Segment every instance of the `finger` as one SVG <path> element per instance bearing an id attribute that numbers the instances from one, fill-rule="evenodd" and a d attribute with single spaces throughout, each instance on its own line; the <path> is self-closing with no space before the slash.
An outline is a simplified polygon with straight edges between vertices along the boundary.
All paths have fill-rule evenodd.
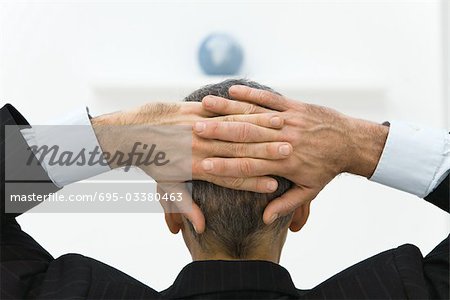
<path id="1" fill-rule="evenodd" d="M 226 177 L 214 176 L 210 176 L 203 179 L 209 182 L 228 188 L 239 190 L 243 190 L 248 191 L 260 193 L 270 193 L 275 192 L 278 186 L 278 182 L 274 178 L 266 176 L 241 178 L 237 177 Z"/>
<path id="2" fill-rule="evenodd" d="M 235 85 L 229 88 L 229 93 L 232 98 L 241 101 L 245 101 L 259 105 L 273 110 L 282 111 L 286 110 L 288 107 L 288 102 L 285 97 L 266 90 L 257 89 L 241 85 Z"/>
<path id="3" fill-rule="evenodd" d="M 197 151 L 203 151 L 202 156 L 232 158 L 244 158 L 242 157 L 257 158 L 272 160 L 285 159 L 291 155 L 293 151 L 293 148 L 290 143 L 282 142 L 247 143 L 232 143 L 216 140 L 204 140 L 199 143 L 203 143 Z M 196 151 L 196 149 L 192 150 Z"/>
<path id="4" fill-rule="evenodd" d="M 238 122 L 246 122 L 263 127 L 278 129 L 283 127 L 284 119 L 275 113 L 262 113 L 260 114 L 251 114 L 247 115 L 243 114 L 235 115 L 230 115 L 212 118 L 208 121 Z"/>
<path id="5" fill-rule="evenodd" d="M 201 163 L 201 169 L 208 174 L 227 177 L 256 177 L 268 175 L 282 175 L 283 166 L 277 160 L 271 161 L 271 160 L 248 158 L 206 158 Z"/>
<path id="6" fill-rule="evenodd" d="M 242 122 L 227 122 L 205 121 L 199 121 L 194 124 L 194 132 L 199 136 L 203 138 L 214 139 L 235 142 L 264 142 L 281 141 L 282 137 L 280 131 L 255 125 L 250 123 Z"/>
<path id="7" fill-rule="evenodd" d="M 202 103 L 198 102 L 182 102 L 181 104 L 177 103 L 181 108 L 183 110 L 182 113 L 187 114 L 193 114 L 202 117 L 208 117 L 206 118 L 219 116 L 220 115 L 216 113 L 208 110 L 203 107 Z"/>
<path id="8" fill-rule="evenodd" d="M 254 104 L 240 101 L 236 101 L 224 98 L 211 95 L 207 95 L 209 96 L 204 97 L 202 101 L 202 105 L 204 109 L 212 113 L 215 113 L 219 115 L 245 114 L 255 114 L 260 113 L 271 112 L 271 110 L 262 107 Z"/>
<path id="9" fill-rule="evenodd" d="M 265 209 L 263 216 L 263 219 L 266 224 L 270 224 L 274 222 L 278 217 L 287 215 L 292 212 L 297 208 L 306 203 L 313 200 L 317 195 L 319 191 L 312 189 L 297 186 L 292 188 L 285 193 L 279 197 L 270 202 Z"/>

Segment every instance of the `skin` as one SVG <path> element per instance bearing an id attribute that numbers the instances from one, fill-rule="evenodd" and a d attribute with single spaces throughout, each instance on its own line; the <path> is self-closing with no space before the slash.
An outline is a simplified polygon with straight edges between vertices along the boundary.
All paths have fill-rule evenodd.
<path id="1" fill-rule="evenodd" d="M 199 121 L 209 121 L 224 122 L 229 130 L 236 134 L 236 138 L 228 141 L 205 139 L 198 135 L 192 134 L 192 178 L 206 181 L 231 188 L 263 192 L 271 192 L 277 188 L 276 181 L 267 176 L 245 177 L 214 175 L 204 172 L 201 162 L 208 157 L 219 157 L 236 158 L 243 157 L 264 158 L 274 160 L 280 160 L 292 154 L 292 146 L 286 142 L 272 141 L 272 137 L 282 127 L 283 122 L 276 112 L 257 115 L 243 114 L 239 116 L 235 115 L 232 122 L 224 117 L 204 109 L 201 103 L 152 103 L 127 111 L 122 111 L 93 118 L 91 122 L 103 152 L 114 153 L 118 151 L 129 153 L 135 141 L 130 138 L 131 133 L 118 129 L 119 126 L 139 125 L 144 124 L 149 126 L 172 125 L 182 125 L 193 126 Z M 182 215 L 194 225 L 198 233 L 204 232 L 205 226 L 204 216 L 198 207 L 194 204 L 190 210 Z M 251 144 L 237 142 L 247 132 L 266 135 L 267 139 Z M 168 136 L 160 136 L 155 132 L 149 130 L 148 141 L 166 141 Z M 137 165 L 143 170 L 158 181 L 155 177 L 155 171 L 151 166 Z M 168 226 L 172 232 L 176 233 L 182 228 L 178 225 Z M 109 161 L 111 168 L 120 167 Z"/>
<path id="2" fill-rule="evenodd" d="M 278 264 L 280 260 L 282 250 L 286 239 L 289 225 L 281 229 L 280 233 L 276 235 L 269 233 L 261 236 L 258 246 L 251 252 L 249 256 L 241 259 L 250 260 L 259 260 L 270 261 Z M 205 251 L 198 243 L 188 228 L 187 220 L 183 220 L 183 224 L 181 226 L 181 230 L 185 244 L 191 255 L 193 261 L 206 260 L 236 260 L 235 258 L 231 257 L 219 248 L 217 248 L 212 251 Z M 166 222 L 170 223 L 175 221 L 166 218 Z M 168 225 L 169 227 L 173 225 Z"/>
<path id="3" fill-rule="evenodd" d="M 205 159 L 202 163 L 203 168 L 208 174 L 241 177 L 249 176 L 254 177 L 270 174 L 282 176 L 294 182 L 296 186 L 269 204 L 265 210 L 263 218 L 265 223 L 270 224 L 279 216 L 295 211 L 290 230 L 299 231 L 308 217 L 310 203 L 327 184 L 340 173 L 346 172 L 370 178 L 374 172 L 382 153 L 388 135 L 389 127 L 371 122 L 350 117 L 328 108 L 295 101 L 273 93 L 244 86 L 232 86 L 228 92 L 236 101 L 210 96 L 205 97 L 202 103 L 204 108 L 219 115 L 246 114 L 254 114 L 263 115 L 277 112 L 283 120 L 283 125 L 271 139 L 275 141 L 287 142 L 293 146 L 293 154 L 281 160 L 274 161 L 269 159 L 251 158 L 224 158 L 212 157 Z M 206 123 L 196 134 L 206 139 L 230 140 L 232 134 L 227 129 L 225 124 L 212 120 Z M 263 132 L 248 132 L 237 141 L 250 140 L 254 142 L 267 141 L 267 137 Z M 232 121 L 234 116 L 228 116 L 227 120 Z M 266 110 L 262 111 L 263 106 Z"/>
<path id="4" fill-rule="evenodd" d="M 235 101 L 212 96 L 205 97 L 201 103 L 149 104 L 131 111 L 100 116 L 91 121 L 103 151 L 112 151 L 116 149 L 129 150 L 113 133 L 101 127 L 105 125 L 128 125 L 137 124 L 160 125 L 190 125 L 193 131 L 192 148 L 193 157 L 192 170 L 193 179 L 204 180 L 230 188 L 260 192 L 270 192 L 276 189 L 276 182 L 266 175 L 279 175 L 292 181 L 297 185 L 268 205 L 263 216 L 264 222 L 270 224 L 279 216 L 294 212 L 289 228 L 293 231 L 299 231 L 308 219 L 310 203 L 325 186 L 340 173 L 346 172 L 370 178 L 376 168 L 385 144 L 389 128 L 382 125 L 346 116 L 331 109 L 295 101 L 272 93 L 243 86 L 232 86 L 228 92 Z M 186 229 L 186 222 L 191 222 L 199 234 L 205 230 L 205 220 L 199 208 L 194 204 L 189 212 L 182 214 L 166 214 L 166 219 L 169 229 L 174 233 L 182 231 L 187 246 L 194 260 L 205 259 L 231 259 L 218 249 L 212 253 L 205 253 Z M 287 229 L 278 237 L 267 239 L 262 238 L 260 247 L 248 259 L 260 259 L 278 262 L 286 235 Z M 139 166 L 151 176 L 152 170 L 143 166 Z M 151 136 L 152 141 L 165 137 Z"/>

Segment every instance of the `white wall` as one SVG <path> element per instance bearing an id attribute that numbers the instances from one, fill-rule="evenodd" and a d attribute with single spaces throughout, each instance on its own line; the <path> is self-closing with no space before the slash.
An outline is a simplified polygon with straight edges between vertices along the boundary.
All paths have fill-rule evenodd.
<path id="1" fill-rule="evenodd" d="M 444 40 L 441 1 L 426 0 L 418 1 L 129 1 L 0 1 L 0 98 L 2 102 L 11 102 L 35 125 L 68 111 L 78 105 L 86 105 L 96 114 L 139 104 L 144 100 L 179 100 L 184 93 L 206 82 L 214 82 L 219 79 L 202 76 L 196 61 L 197 46 L 203 37 L 213 31 L 226 31 L 236 36 L 245 49 L 245 62 L 242 75 L 276 87 L 289 96 L 335 107 L 346 113 L 379 121 L 394 119 L 408 120 L 433 126 L 445 127 L 447 123 L 444 74 Z M 407 242 L 417 244 L 425 255 L 448 233 L 450 227 L 448 215 L 412 196 L 352 176 L 342 175 L 330 184 L 315 201 L 309 222 L 301 233 L 289 235 L 282 263 L 290 270 L 297 287 L 309 288 L 348 266 L 378 252 Z M 18 218 L 23 227 L 56 257 L 67 252 L 78 252 L 109 263 L 157 289 L 162 289 L 171 284 L 181 267 L 189 262 L 189 255 L 183 247 L 181 236 L 172 236 L 165 227 L 162 214 L 33 214 L 29 213 Z"/>

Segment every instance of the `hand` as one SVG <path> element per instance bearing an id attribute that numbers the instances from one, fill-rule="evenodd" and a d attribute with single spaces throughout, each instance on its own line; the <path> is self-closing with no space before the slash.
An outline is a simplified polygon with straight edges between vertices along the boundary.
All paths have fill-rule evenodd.
<path id="1" fill-rule="evenodd" d="M 369 178 L 373 173 L 380 157 L 387 137 L 388 127 L 370 122 L 349 117 L 328 108 L 294 101 L 282 96 L 267 91 L 259 90 L 243 86 L 232 86 L 228 92 L 236 101 L 208 96 L 202 102 L 205 109 L 213 113 L 226 115 L 236 113 L 259 114 L 258 109 L 266 108 L 265 114 L 278 112 L 278 116 L 282 118 L 284 125 L 277 133 L 269 137 L 262 132 L 254 133 L 255 138 L 252 142 L 269 141 L 287 142 L 293 146 L 294 150 L 293 154 L 282 160 L 273 161 L 269 159 L 253 158 L 208 158 L 203 163 L 206 172 L 213 175 L 221 174 L 225 176 L 244 177 L 264 176 L 269 174 L 282 176 L 294 182 L 296 186 L 277 199 L 269 203 L 263 215 L 264 222 L 271 223 L 279 216 L 295 211 L 291 230 L 296 231 L 300 229 L 306 219 L 301 215 L 309 212 L 309 204 L 323 188 L 327 184 L 337 175 L 343 172 L 348 172 Z M 212 122 L 199 135 L 204 138 L 228 140 L 229 134 L 223 124 Z"/>
<path id="2" fill-rule="evenodd" d="M 270 192 L 277 188 L 276 181 L 266 176 L 258 176 L 242 178 L 231 176 L 217 176 L 206 173 L 201 166 L 203 159 L 210 156 L 227 157 L 243 157 L 266 158 L 276 160 L 286 158 L 292 151 L 292 146 L 285 142 L 264 141 L 260 143 L 239 143 L 243 135 L 262 132 L 269 137 L 283 125 L 281 120 L 276 113 L 265 113 L 265 109 L 257 110 L 262 114 L 235 116 L 230 120 L 226 117 L 219 117 L 215 114 L 203 109 L 201 103 L 188 102 L 190 103 L 160 103 L 148 104 L 133 110 L 100 116 L 92 119 L 93 127 L 104 153 L 115 153 L 119 151 L 126 154 L 133 152 L 133 146 L 138 142 L 154 143 L 159 148 L 167 149 L 165 153 L 170 152 L 172 157 L 178 158 L 179 164 L 172 165 L 172 169 L 157 168 L 153 165 L 146 165 L 137 161 L 137 157 L 133 158 L 132 164 L 138 166 L 158 182 L 158 186 L 162 188 L 162 182 L 170 180 L 170 176 L 178 176 L 176 180 L 180 180 L 184 176 L 185 180 L 196 179 L 209 181 L 222 186 L 261 192 Z M 210 120 L 223 123 L 222 126 L 227 128 L 231 134 L 228 141 L 204 139 L 196 135 L 192 135 L 192 126 L 196 122 L 196 130 L 201 131 Z M 200 234 L 204 229 L 205 223 L 203 215 L 199 208 L 194 204 L 189 212 L 184 214 L 191 222 Z M 110 157 L 108 161 L 112 168 L 123 166 Z M 189 158 L 183 157 L 182 149 L 189 150 Z M 192 148 L 192 164 L 190 157 L 191 146 Z"/>

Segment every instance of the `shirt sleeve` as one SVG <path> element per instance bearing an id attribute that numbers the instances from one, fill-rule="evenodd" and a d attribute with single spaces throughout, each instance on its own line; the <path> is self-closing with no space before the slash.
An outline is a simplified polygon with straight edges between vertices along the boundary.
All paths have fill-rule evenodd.
<path id="1" fill-rule="evenodd" d="M 444 179 L 450 171 L 450 136 L 447 131 L 436 129 L 423 127 L 412 124 L 395 121 L 390 123 L 390 128 L 386 143 L 379 162 L 375 171 L 370 180 L 388 186 L 416 195 L 423 198 L 433 191 Z"/>
<path id="2" fill-rule="evenodd" d="M 54 145 L 58 145 L 57 160 L 65 153 L 72 153 L 71 155 L 75 157 L 85 156 L 84 163 L 73 163 L 69 164 L 55 163 L 55 158 L 51 162 L 51 155 L 43 155 L 38 157 L 42 166 L 47 172 L 49 177 L 59 188 L 69 184 L 109 171 L 110 167 L 103 157 L 102 151 L 90 121 L 86 107 L 80 107 L 69 114 L 57 120 L 50 122 L 49 125 L 40 125 L 20 130 L 30 148 L 38 149 L 43 146 L 51 147 Z M 88 160 L 86 157 L 93 154 L 90 153 L 97 153 L 97 158 Z"/>

